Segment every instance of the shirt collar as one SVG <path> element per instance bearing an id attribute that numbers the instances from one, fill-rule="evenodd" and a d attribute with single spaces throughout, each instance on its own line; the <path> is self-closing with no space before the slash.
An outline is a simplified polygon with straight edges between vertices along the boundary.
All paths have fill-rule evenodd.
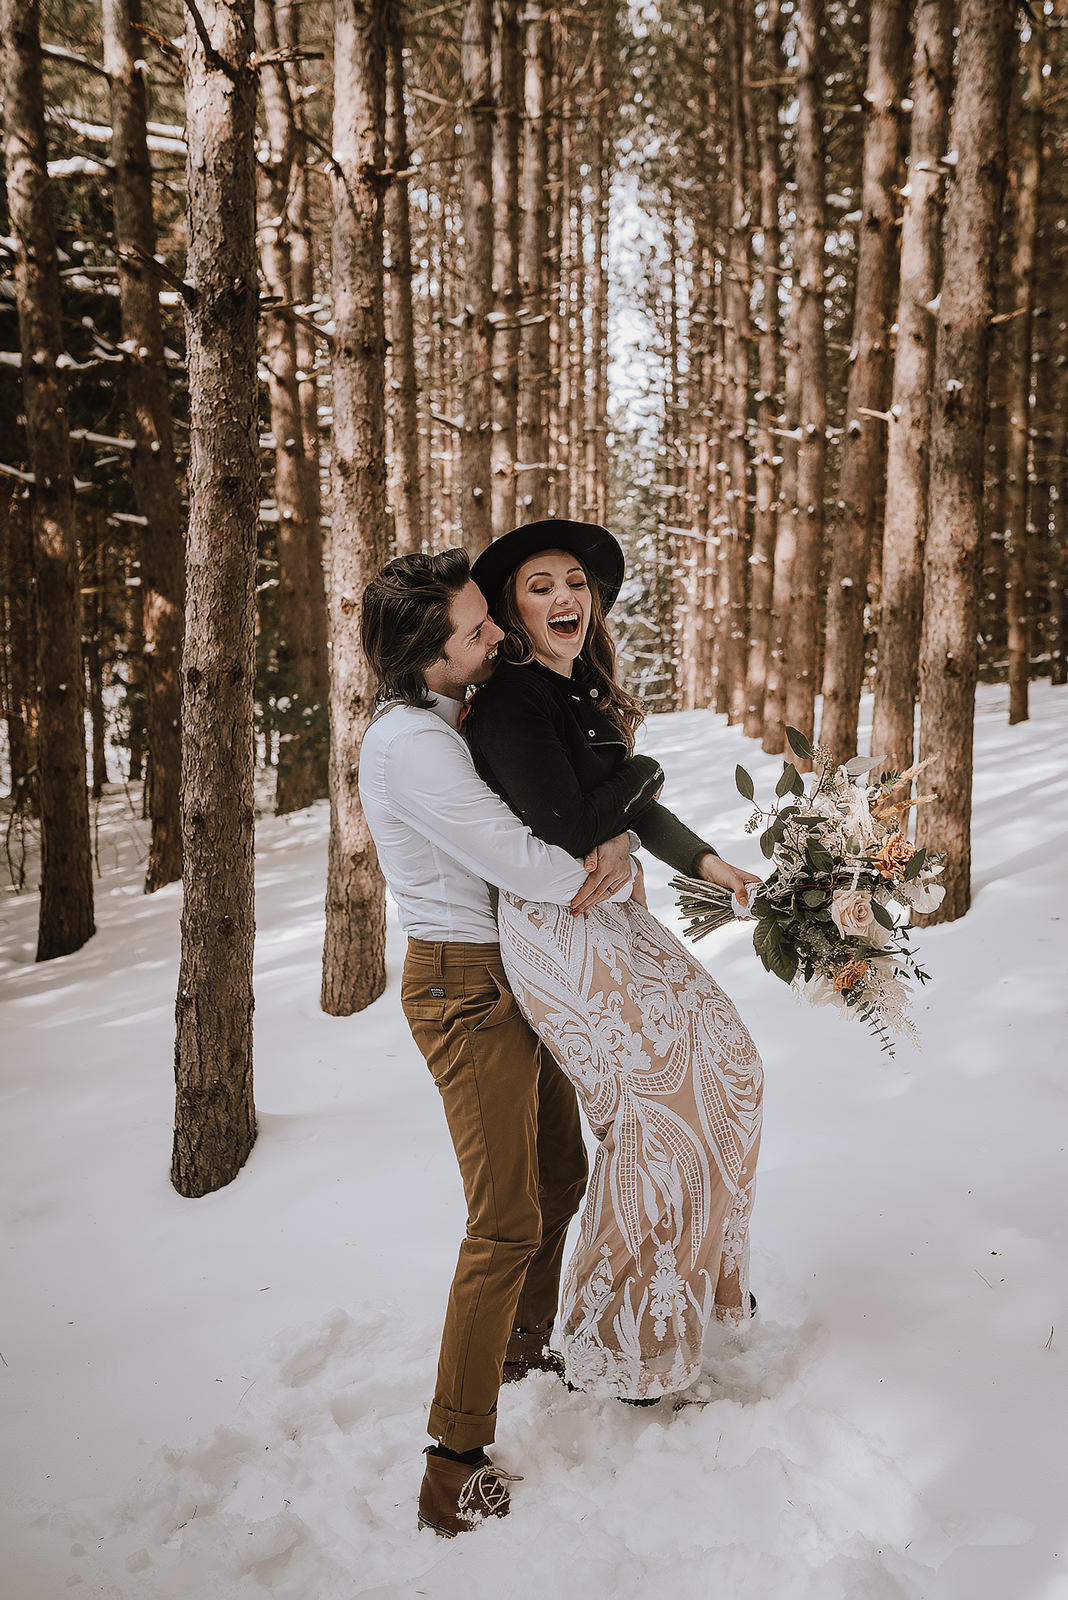
<path id="1" fill-rule="evenodd" d="M 458 728 L 462 711 L 465 703 L 439 694 L 429 702 L 427 709 L 429 709 L 454 730 Z"/>

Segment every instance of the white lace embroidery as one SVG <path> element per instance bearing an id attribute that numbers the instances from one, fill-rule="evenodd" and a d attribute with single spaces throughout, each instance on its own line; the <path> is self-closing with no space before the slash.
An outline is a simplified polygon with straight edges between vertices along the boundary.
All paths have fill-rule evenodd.
<path id="1" fill-rule="evenodd" d="M 564 908 L 500 896 L 501 954 L 519 1005 L 575 1085 L 586 1114 L 600 1141 L 585 1205 L 580 1243 L 564 1277 L 561 1311 L 566 1376 L 575 1386 L 642 1399 L 688 1386 L 699 1372 L 703 1333 L 712 1314 L 738 1322 L 748 1313 L 748 1229 L 760 1129 L 762 1070 L 753 1042 L 729 999 L 685 947 L 646 910 L 632 903 L 603 906 L 580 918 Z"/>

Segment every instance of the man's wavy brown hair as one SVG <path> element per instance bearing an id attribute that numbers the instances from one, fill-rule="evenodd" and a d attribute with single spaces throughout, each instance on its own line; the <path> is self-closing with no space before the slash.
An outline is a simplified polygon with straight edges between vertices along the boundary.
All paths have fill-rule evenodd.
<path id="1" fill-rule="evenodd" d="M 614 643 L 606 623 L 598 582 L 578 556 L 573 556 L 584 572 L 591 598 L 591 614 L 585 642 L 573 668 L 576 681 L 597 689 L 599 708 L 623 739 L 629 754 L 633 754 L 636 732 L 644 720 L 644 713 L 638 701 L 619 684 L 616 677 L 616 655 Z M 504 658 L 517 665 L 528 664 L 535 659 L 535 648 L 520 618 L 517 600 L 517 567 L 508 578 L 494 611 L 494 619 L 506 634 L 500 648 Z"/>
<path id="2" fill-rule="evenodd" d="M 463 591 L 470 578 L 469 557 L 463 548 L 452 548 L 433 555 L 411 554 L 389 561 L 369 583 L 361 600 L 361 636 L 364 653 L 378 680 L 376 701 L 400 701 L 411 706 L 425 706 L 431 702 L 425 683 L 425 669 L 441 658 L 454 629 L 451 608 L 454 597 Z"/>

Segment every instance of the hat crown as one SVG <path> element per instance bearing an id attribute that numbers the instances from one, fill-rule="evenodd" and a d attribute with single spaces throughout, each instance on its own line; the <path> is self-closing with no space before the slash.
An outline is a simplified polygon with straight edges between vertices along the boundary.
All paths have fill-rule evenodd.
<path id="1" fill-rule="evenodd" d="M 550 517 L 522 525 L 502 535 L 477 557 L 472 566 L 472 577 L 482 590 L 491 609 L 495 606 L 510 576 L 526 560 L 545 550 L 562 549 L 577 556 L 597 580 L 601 593 L 602 607 L 606 613 L 616 600 L 623 580 L 625 564 L 622 548 L 612 534 L 600 525 Z"/>

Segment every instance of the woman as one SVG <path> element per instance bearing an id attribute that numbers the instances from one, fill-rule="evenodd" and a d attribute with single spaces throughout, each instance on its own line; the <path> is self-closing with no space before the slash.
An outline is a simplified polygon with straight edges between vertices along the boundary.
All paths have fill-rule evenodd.
<path id="1" fill-rule="evenodd" d="M 737 1324 L 749 1312 L 748 1229 L 759 1135 L 762 1075 L 759 1057 L 732 1004 L 690 952 L 649 913 L 641 896 L 576 918 L 564 907 L 501 895 L 500 926 L 502 959 L 521 1009 L 573 1082 L 599 1144 L 577 1251 L 565 1277 L 560 1309 L 566 1378 L 573 1386 L 647 1403 L 690 1384 L 699 1373 L 703 1333 L 713 1312 Z M 623 582 L 623 551 L 606 529 L 550 519 L 507 533 L 479 557 L 471 570 L 505 636 L 500 666 L 473 699 L 465 727 L 479 772 L 538 836 L 581 856 L 627 828 L 677 870 L 725 884 L 744 902 L 755 876 L 730 866 L 653 798 L 662 780 L 656 765 L 632 752 L 641 708 L 615 681 L 614 649 L 604 619 Z"/>

